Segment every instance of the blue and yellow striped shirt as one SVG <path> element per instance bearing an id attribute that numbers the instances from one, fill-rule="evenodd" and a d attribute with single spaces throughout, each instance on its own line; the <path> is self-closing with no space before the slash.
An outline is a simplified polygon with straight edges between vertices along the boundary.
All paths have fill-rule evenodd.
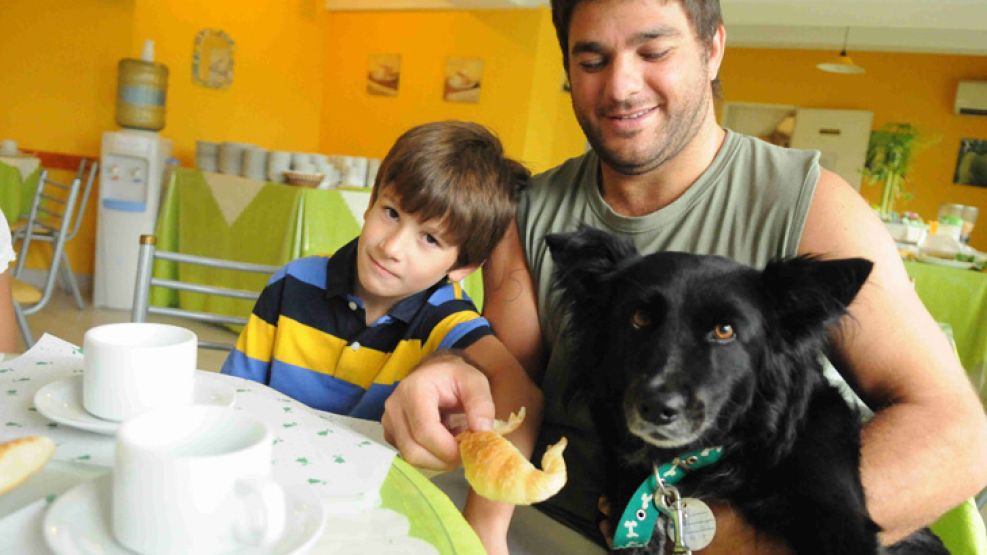
<path id="1" fill-rule="evenodd" d="M 438 350 L 466 347 L 493 331 L 458 284 L 444 280 L 395 304 L 388 313 L 367 327 L 363 302 L 352 292 L 356 271 L 356 239 L 329 258 L 317 256 L 292 261 L 273 276 L 261 294 L 236 346 L 223 365 L 222 372 L 266 384 L 316 409 L 368 419 L 380 420 L 384 402 L 400 380 L 410 373 L 424 357 Z"/>

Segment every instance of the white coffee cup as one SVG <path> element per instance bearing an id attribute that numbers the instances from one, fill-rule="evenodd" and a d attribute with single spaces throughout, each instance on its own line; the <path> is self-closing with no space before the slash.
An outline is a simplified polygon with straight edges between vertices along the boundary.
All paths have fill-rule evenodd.
<path id="1" fill-rule="evenodd" d="M 273 434 L 264 422 L 247 412 L 225 407 L 192 405 L 166 408 L 146 412 L 124 423 L 117 434 L 112 499 L 112 528 L 114 536 L 123 546 L 145 555 L 202 555 L 224 553 L 245 547 L 269 545 L 281 537 L 285 527 L 286 510 L 284 489 L 270 478 Z"/>
<path id="2" fill-rule="evenodd" d="M 192 331 L 176 326 L 151 323 L 120 323 L 93 327 L 84 334 L 83 407 L 92 414 L 103 419 L 121 421 L 145 411 L 160 407 L 193 403 L 194 379 L 197 360 L 197 337 Z"/>

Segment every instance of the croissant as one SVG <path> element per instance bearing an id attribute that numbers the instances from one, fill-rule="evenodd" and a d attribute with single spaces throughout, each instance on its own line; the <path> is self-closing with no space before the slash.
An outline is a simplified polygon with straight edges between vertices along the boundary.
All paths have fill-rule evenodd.
<path id="1" fill-rule="evenodd" d="M 43 436 L 29 436 L 16 439 L 0 444 L 0 495 L 14 488 L 45 465 L 55 451 L 55 443 L 50 439 Z"/>
<path id="2" fill-rule="evenodd" d="M 507 422 L 495 421 L 493 431 L 475 432 L 463 432 L 457 436 L 466 479 L 475 492 L 488 499 L 518 505 L 528 505 L 542 501 L 556 494 L 567 481 L 566 469 L 562 454 L 568 441 L 564 436 L 555 444 L 548 447 L 542 458 L 542 470 L 538 470 L 513 444 L 502 436 L 510 433 L 519 427 L 526 415 L 523 407 L 516 413 L 512 413 Z"/>

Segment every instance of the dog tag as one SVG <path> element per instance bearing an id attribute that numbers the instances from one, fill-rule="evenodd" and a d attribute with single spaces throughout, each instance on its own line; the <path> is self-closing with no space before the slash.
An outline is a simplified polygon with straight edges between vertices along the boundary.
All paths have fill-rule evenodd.
<path id="1" fill-rule="evenodd" d="M 683 522 L 681 538 L 685 547 L 691 551 L 702 550 L 711 543 L 716 531 L 716 523 L 714 514 L 707 504 L 696 498 L 682 498 L 683 512 L 682 516 Z"/>

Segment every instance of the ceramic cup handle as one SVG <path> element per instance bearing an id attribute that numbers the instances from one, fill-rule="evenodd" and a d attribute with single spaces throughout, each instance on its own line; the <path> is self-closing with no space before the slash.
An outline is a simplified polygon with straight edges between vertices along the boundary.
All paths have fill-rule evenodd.
<path id="1" fill-rule="evenodd" d="M 237 523 L 235 534 L 238 541 L 243 544 L 255 546 L 264 546 L 272 544 L 282 536 L 286 522 L 286 510 L 285 495 L 282 486 L 266 476 L 247 476 L 239 479 L 234 490 L 241 504 L 243 517 Z"/>

